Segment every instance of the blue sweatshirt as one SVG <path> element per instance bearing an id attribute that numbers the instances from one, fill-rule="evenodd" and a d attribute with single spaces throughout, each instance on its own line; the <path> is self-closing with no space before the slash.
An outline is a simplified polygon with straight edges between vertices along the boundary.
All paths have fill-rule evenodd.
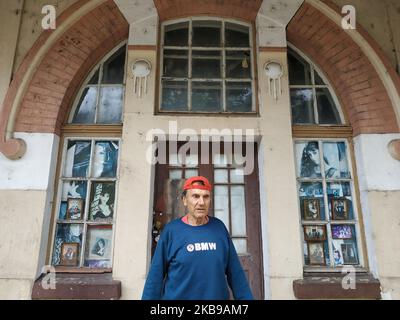
<path id="1" fill-rule="evenodd" d="M 150 299 L 183 300 L 225 300 L 229 299 L 228 283 L 232 291 L 235 299 L 253 299 L 246 277 L 227 229 L 221 220 L 209 216 L 209 222 L 200 226 L 192 226 L 178 219 L 172 221 L 165 226 L 157 245 L 143 292 L 142 299 L 146 300 Z"/>

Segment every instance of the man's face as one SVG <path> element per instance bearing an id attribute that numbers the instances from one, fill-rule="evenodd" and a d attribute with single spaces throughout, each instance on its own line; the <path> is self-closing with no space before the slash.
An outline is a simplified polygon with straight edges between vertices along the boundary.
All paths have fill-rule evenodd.
<path id="1" fill-rule="evenodd" d="M 197 219 L 205 217 L 208 213 L 211 200 L 210 191 L 206 190 L 196 189 L 188 189 L 186 195 L 183 199 L 184 206 L 187 208 L 188 212 L 193 218 Z"/>

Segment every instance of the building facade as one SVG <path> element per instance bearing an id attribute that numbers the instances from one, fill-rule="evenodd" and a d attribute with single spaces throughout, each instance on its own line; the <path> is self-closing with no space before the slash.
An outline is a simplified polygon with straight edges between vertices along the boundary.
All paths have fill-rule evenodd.
<path id="1" fill-rule="evenodd" d="M 400 131 L 400 6 L 396 1 L 260 0 L 191 1 L 165 0 L 65 0 L 50 6 L 42 0 L 2 1 L 0 98 L 2 102 L 0 121 L 0 222 L 3 241 L 0 247 L 0 299 L 90 298 L 95 299 L 140 299 L 154 248 L 165 223 L 184 214 L 179 198 L 179 191 L 185 178 L 199 174 L 207 176 L 214 186 L 211 214 L 223 220 L 231 235 L 256 299 L 355 298 L 400 299 Z M 53 7 L 55 11 L 55 28 L 42 29 L 51 25 Z M 353 8 L 357 23 L 351 28 Z M 58 283 L 52 288 L 53 275 Z"/>

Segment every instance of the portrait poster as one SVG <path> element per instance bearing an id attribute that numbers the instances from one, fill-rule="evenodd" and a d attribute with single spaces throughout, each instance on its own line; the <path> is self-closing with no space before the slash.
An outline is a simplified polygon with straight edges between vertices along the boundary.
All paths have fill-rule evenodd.
<path id="1" fill-rule="evenodd" d="M 299 196 L 302 197 L 315 197 L 322 198 L 323 196 L 323 188 L 322 183 L 318 182 L 301 182 L 299 188 Z"/>
<path id="2" fill-rule="evenodd" d="M 117 168 L 118 162 L 118 151 L 119 149 L 118 142 L 114 141 L 99 141 L 95 143 L 94 154 L 92 168 L 92 176 L 96 178 L 101 177 L 116 177 Z"/>
<path id="3" fill-rule="evenodd" d="M 348 242 L 350 243 L 344 242 L 346 243 L 341 244 L 341 252 L 342 250 L 343 260 L 344 264 L 348 264 L 353 265 L 360 263 L 358 261 L 358 257 L 356 248 L 354 242 Z"/>
<path id="4" fill-rule="evenodd" d="M 93 182 L 91 187 L 89 219 L 94 221 L 101 220 L 112 220 L 114 212 L 115 190 L 115 182 Z"/>
<path id="5" fill-rule="evenodd" d="M 84 207 L 84 200 L 80 198 L 69 198 L 67 201 L 67 208 L 66 219 L 77 220 L 83 219 Z"/>
<path id="6" fill-rule="evenodd" d="M 77 266 L 79 263 L 79 243 L 63 243 L 61 247 L 61 252 L 60 265 L 65 266 Z"/>
<path id="7" fill-rule="evenodd" d="M 60 264 L 62 245 L 64 243 L 78 243 L 80 246 L 82 242 L 82 238 L 83 226 L 80 224 L 57 224 L 56 237 L 54 244 L 53 255 L 52 259 L 53 261 L 53 265 L 57 265 Z"/>
<path id="8" fill-rule="evenodd" d="M 111 266 L 112 237 L 112 226 L 92 226 L 88 228 L 87 241 L 85 256 L 85 266 L 91 267 L 104 268 L 110 268 Z"/>
<path id="9" fill-rule="evenodd" d="M 325 173 L 325 178 L 350 178 L 350 173 L 348 167 L 346 153 L 346 146 L 344 142 L 323 142 L 323 154 Z"/>
<path id="10" fill-rule="evenodd" d="M 309 259 L 310 265 L 325 265 L 326 263 L 325 261 L 324 244 L 323 242 L 308 242 L 308 247 Z"/>
<path id="11" fill-rule="evenodd" d="M 88 172 L 91 150 L 91 141 L 69 141 L 67 149 L 65 164 L 64 173 L 65 177 L 86 177 Z"/>
<path id="12" fill-rule="evenodd" d="M 320 155 L 318 141 L 309 141 L 307 142 L 298 142 L 295 144 L 296 162 L 297 176 L 304 178 L 320 178 L 321 176 L 320 159 Z"/>
<path id="13" fill-rule="evenodd" d="M 331 201 L 331 205 L 332 219 L 335 220 L 348 220 L 349 218 L 349 203 L 347 199 L 345 198 L 332 198 Z"/>
<path id="14" fill-rule="evenodd" d="M 320 205 L 320 200 L 316 198 L 307 198 L 303 200 L 304 214 L 303 219 L 306 220 L 321 220 Z"/>
<path id="15" fill-rule="evenodd" d="M 342 265 L 344 264 L 343 259 L 343 257 L 341 245 L 343 242 L 343 240 L 333 240 L 332 243 L 332 249 L 334 264 L 335 266 Z"/>

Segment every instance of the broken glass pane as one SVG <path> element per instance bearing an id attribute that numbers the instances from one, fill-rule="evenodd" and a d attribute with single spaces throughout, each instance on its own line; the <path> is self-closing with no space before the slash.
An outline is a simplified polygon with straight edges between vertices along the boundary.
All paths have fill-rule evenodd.
<path id="1" fill-rule="evenodd" d="M 75 113 L 72 123 L 94 123 L 95 114 L 96 102 L 98 89 L 95 87 L 88 87 L 90 88 L 85 88 L 82 94 L 81 98 L 77 107 Z"/>
<path id="2" fill-rule="evenodd" d="M 234 112 L 248 112 L 252 111 L 252 95 L 251 84 L 250 82 L 246 83 L 227 82 L 226 87 L 226 97 L 227 101 L 226 103 L 227 111 Z"/>
<path id="3" fill-rule="evenodd" d="M 247 78 L 247 79 L 251 78 L 251 68 L 250 55 L 250 51 L 226 51 L 226 77 L 229 78 Z"/>

